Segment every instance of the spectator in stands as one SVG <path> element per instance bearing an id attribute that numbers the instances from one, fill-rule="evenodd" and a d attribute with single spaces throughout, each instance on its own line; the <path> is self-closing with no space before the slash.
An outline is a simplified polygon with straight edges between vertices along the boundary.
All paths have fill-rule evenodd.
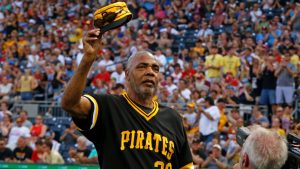
<path id="1" fill-rule="evenodd" d="M 26 69 L 24 75 L 22 75 L 18 83 L 20 89 L 21 99 L 24 100 L 32 100 L 33 98 L 33 92 L 36 87 L 37 87 L 37 83 L 33 76 L 32 75 L 30 70 L 28 69 Z"/>
<path id="2" fill-rule="evenodd" d="M 241 116 L 238 109 L 236 108 L 235 108 L 231 109 L 231 110 L 227 117 L 228 117 L 228 122 L 227 127 L 230 126 L 235 125 L 239 122 L 238 121 L 241 117 Z"/>
<path id="3" fill-rule="evenodd" d="M 217 133 L 218 129 L 218 125 L 220 118 L 220 112 L 217 106 L 215 106 L 213 99 L 209 97 L 205 98 L 205 105 L 204 109 L 201 105 L 199 106 L 198 107 L 197 122 L 199 122 L 199 126 L 200 134 L 203 139 L 205 144 L 207 144 L 212 141 L 212 140 L 215 136 Z"/>
<path id="4" fill-rule="evenodd" d="M 116 68 L 113 61 L 111 60 L 111 56 L 112 52 L 107 49 L 104 49 L 102 50 L 103 54 L 103 58 L 105 58 L 98 63 L 99 68 L 100 66 L 104 66 L 108 72 L 112 72 L 115 71 Z"/>
<path id="5" fill-rule="evenodd" d="M 199 167 L 199 169 L 206 158 L 207 156 L 204 149 L 205 148 L 203 142 L 198 138 L 193 138 L 191 146 L 191 150 L 194 163 L 195 168 Z"/>
<path id="6" fill-rule="evenodd" d="M 229 73 L 231 73 L 233 77 L 237 77 L 238 73 L 238 69 L 240 68 L 241 64 L 240 58 L 238 58 L 236 53 L 235 50 L 236 49 L 231 48 L 230 50 L 229 48 L 228 54 L 222 59 L 224 59 L 223 62 L 224 66 L 223 68 L 223 72 L 225 75 Z"/>
<path id="7" fill-rule="evenodd" d="M 228 134 L 228 138 L 225 144 L 226 150 L 227 148 L 226 153 L 226 158 L 228 161 L 228 165 L 230 168 L 239 161 L 240 156 L 239 155 L 241 148 L 237 143 L 236 141 L 236 137 L 235 133 L 230 133 L 232 134 Z"/>
<path id="8" fill-rule="evenodd" d="M 34 139 L 35 141 L 37 138 L 41 138 L 44 137 L 47 129 L 47 127 L 44 123 L 43 125 L 43 120 L 44 120 L 42 116 L 41 115 L 37 115 L 35 118 L 35 124 L 31 127 L 30 131 L 31 135 Z"/>
<path id="9" fill-rule="evenodd" d="M 1 83 L 0 86 L 0 100 L 4 101 L 8 101 L 11 94 L 12 94 L 13 90 L 13 84 L 6 78 L 8 77 L 2 77 Z"/>
<path id="10" fill-rule="evenodd" d="M 44 163 L 51 164 L 64 164 L 64 160 L 59 152 L 55 150 L 53 150 L 52 146 L 52 142 L 49 140 L 45 140 L 47 141 L 43 142 L 43 145 L 42 145 L 44 153 L 42 158 Z"/>
<path id="11" fill-rule="evenodd" d="M 261 83 L 262 83 L 261 87 L 262 89 L 260 99 L 260 104 L 263 105 L 272 105 L 272 109 L 273 113 L 275 109 L 275 103 L 276 103 L 275 99 L 276 99 L 275 95 L 276 83 L 277 77 L 276 79 L 275 72 L 276 68 L 274 65 L 274 61 L 275 61 L 273 56 L 269 56 L 265 59 L 265 63 L 262 67 L 260 74 Z"/>
<path id="12" fill-rule="evenodd" d="M 154 55 L 159 62 L 160 66 L 160 72 L 164 72 L 165 71 L 165 67 L 167 67 L 167 62 L 166 57 L 160 48 L 157 48 L 155 51 L 155 55 Z"/>
<path id="13" fill-rule="evenodd" d="M 195 126 L 196 124 L 195 125 L 197 113 L 195 111 L 195 103 L 191 102 L 189 103 L 187 103 L 187 110 L 184 114 L 183 117 L 186 118 L 189 125 L 191 127 Z"/>
<path id="14" fill-rule="evenodd" d="M 220 120 L 218 126 L 218 131 L 220 134 L 223 130 L 225 125 L 226 125 L 227 121 L 227 117 L 225 113 L 225 103 L 223 99 L 218 99 L 217 102 L 217 106 L 219 110 L 220 114 Z"/>
<path id="15" fill-rule="evenodd" d="M 275 72 L 275 76 L 277 77 L 276 96 L 276 103 L 279 104 L 287 103 L 287 104 L 291 105 L 293 101 L 294 87 L 294 79 L 296 71 L 296 67 L 291 63 L 291 53 L 286 53 L 284 60 L 280 63 L 279 67 Z"/>
<path id="16" fill-rule="evenodd" d="M 272 120 L 272 125 L 271 129 L 277 132 L 281 137 L 285 137 L 286 135 L 285 131 L 283 130 L 281 126 L 282 126 L 281 121 L 279 118 L 275 117 L 273 117 Z"/>
<path id="17" fill-rule="evenodd" d="M 100 80 L 104 82 L 109 83 L 110 79 L 111 79 L 110 74 L 107 70 L 105 66 L 102 65 L 100 66 L 99 67 L 100 72 L 93 78 L 92 83 L 95 87 L 97 84 L 97 80 Z"/>
<path id="18" fill-rule="evenodd" d="M 45 140 L 39 139 L 35 142 L 35 147 L 32 153 L 31 160 L 34 163 L 44 163 L 43 158 L 44 151 L 43 150 L 43 141 Z"/>
<path id="19" fill-rule="evenodd" d="M 70 127 L 65 129 L 64 132 L 60 138 L 61 143 L 62 143 L 68 146 L 69 147 L 70 147 L 76 144 L 77 142 L 78 137 L 81 135 L 79 131 L 78 132 L 77 127 L 73 121 L 70 123 Z"/>
<path id="20" fill-rule="evenodd" d="M 87 164 L 98 164 L 99 163 L 98 160 L 98 155 L 96 149 L 95 148 L 93 149 L 92 150 L 89 155 L 87 159 L 88 160 L 83 163 Z"/>
<path id="21" fill-rule="evenodd" d="M 224 25 L 225 17 L 226 19 L 226 14 L 224 13 L 223 12 L 221 8 L 217 7 L 216 9 L 215 7 L 215 15 L 213 17 L 210 21 L 210 25 L 214 27 L 212 28 L 219 28 L 223 23 Z"/>
<path id="22" fill-rule="evenodd" d="M 58 64 L 57 64 L 55 68 L 55 72 L 52 83 L 52 86 L 55 93 L 59 92 L 67 83 L 67 79 L 66 70 L 65 66 L 61 63 L 60 63 Z"/>
<path id="23" fill-rule="evenodd" d="M 235 93 L 235 88 L 232 86 L 227 86 L 224 92 L 223 98 L 226 104 L 233 105 L 237 105 L 239 103 L 239 99 L 238 98 L 235 94 L 236 92 Z"/>
<path id="24" fill-rule="evenodd" d="M 205 167 L 213 169 L 219 169 L 219 168 L 223 169 L 227 168 L 227 160 L 221 153 L 222 149 L 220 145 L 219 144 L 215 144 L 214 146 L 213 144 L 212 152 L 210 152 L 210 153 L 206 159 L 202 164 L 201 167 L 203 168 Z"/>
<path id="25" fill-rule="evenodd" d="M 1 133 L 0 135 L 3 137 L 8 137 L 9 132 L 10 134 L 11 129 L 13 126 L 13 120 L 11 115 L 5 114 L 3 118 L 3 121 L 0 122 L 0 133 Z"/>
<path id="26" fill-rule="evenodd" d="M 176 84 L 178 84 L 182 76 L 182 71 L 181 67 L 183 67 L 183 63 L 182 66 L 178 63 L 175 63 L 173 67 L 174 67 L 174 71 L 171 75 L 171 76 L 174 80 L 172 81 Z M 174 57 L 174 62 L 176 62 L 176 58 L 179 56 L 174 55 L 177 57 Z"/>
<path id="27" fill-rule="evenodd" d="M 218 53 L 218 47 L 216 46 L 212 46 L 210 49 L 210 55 L 207 56 L 205 61 L 205 65 L 207 77 L 210 82 L 220 82 L 221 78 L 221 71 L 223 64 L 223 57 L 219 54 Z"/>
<path id="28" fill-rule="evenodd" d="M 6 141 L 4 137 L 0 137 L 0 162 L 10 162 L 12 161 L 14 156 L 13 157 L 13 153 L 12 150 L 6 147 Z"/>
<path id="29" fill-rule="evenodd" d="M 293 119 L 292 115 L 293 111 L 293 107 L 290 105 L 289 105 L 285 107 L 284 110 L 283 114 L 281 118 L 282 123 L 282 127 L 285 131 L 287 134 L 290 130 L 290 129 Z"/>
<path id="30" fill-rule="evenodd" d="M 7 101 L 4 101 L 0 103 L 0 122 L 3 121 L 4 116 L 6 115 L 10 115 L 11 117 L 12 114 L 9 110 L 9 105 Z"/>
<path id="31" fill-rule="evenodd" d="M 171 103 L 178 104 L 182 105 L 185 104 L 185 100 L 179 92 L 179 91 L 178 89 L 174 89 L 173 92 L 173 94 L 169 96 L 168 102 Z"/>
<path id="32" fill-rule="evenodd" d="M 116 83 L 112 89 L 111 93 L 113 94 L 120 95 L 124 92 L 125 86 L 123 84 L 117 83 L 117 85 Z"/>
<path id="33" fill-rule="evenodd" d="M 293 132 L 295 134 L 299 136 L 300 136 L 300 123 L 298 123 L 298 125 L 297 123 Z"/>
<path id="34" fill-rule="evenodd" d="M 181 97 L 186 101 L 190 100 L 191 92 L 189 88 L 188 87 L 188 81 L 183 79 L 181 79 L 178 84 L 178 91 Z"/>
<path id="35" fill-rule="evenodd" d="M 77 148 L 73 146 L 74 147 L 70 147 L 69 152 L 70 157 L 72 158 L 72 162 L 75 163 L 83 163 L 88 160 L 87 159 L 90 153 L 90 150 L 87 149 L 87 139 L 83 136 L 81 136 L 77 138 L 77 146 L 78 146 Z"/>
<path id="36" fill-rule="evenodd" d="M 59 149 L 61 145 L 61 143 L 60 143 L 54 139 L 55 137 L 55 132 L 53 132 L 53 130 L 49 128 L 48 128 L 45 134 L 45 141 L 50 142 L 52 143 L 52 147 L 51 145 L 53 151 L 59 151 Z"/>
<path id="37" fill-rule="evenodd" d="M 254 106 L 256 107 L 253 107 L 250 121 L 253 126 L 255 124 L 260 125 L 264 127 L 267 128 L 269 127 L 269 121 L 267 117 L 262 114 L 261 109 L 260 111 L 258 106 Z"/>
<path id="38" fill-rule="evenodd" d="M 201 28 L 197 34 L 196 36 L 204 42 L 206 42 L 210 40 L 214 34 L 212 30 L 212 28 L 211 30 L 208 26 L 208 22 L 204 20 L 203 22 L 202 20 Z"/>
<path id="39" fill-rule="evenodd" d="M 112 73 L 110 77 L 110 78 L 114 78 L 116 81 L 116 83 L 124 84 L 125 80 L 125 71 L 123 69 L 123 65 L 120 63 L 116 65 L 116 70 L 113 72 Z"/>
<path id="40" fill-rule="evenodd" d="M 33 149 L 28 146 L 27 138 L 23 136 L 20 136 L 17 141 L 17 147 L 13 150 L 14 160 L 16 162 L 23 162 L 27 163 L 31 162 L 32 150 Z"/>
<path id="41" fill-rule="evenodd" d="M 8 143 L 7 147 L 8 147 L 13 150 L 16 147 L 18 139 L 22 136 L 22 137 L 27 138 L 25 137 L 30 137 L 30 132 L 29 128 L 28 128 L 24 126 L 23 125 L 23 121 L 19 116 L 16 120 L 16 126 L 12 127 L 10 133 L 9 131 L 8 139 Z"/>
<path id="42" fill-rule="evenodd" d="M 256 103 L 255 98 L 256 100 L 256 95 L 254 90 L 253 92 L 252 86 L 249 84 L 247 84 L 243 86 L 241 90 L 241 93 L 238 98 L 239 104 L 254 105 Z"/>
<path id="43" fill-rule="evenodd" d="M 28 128 L 29 130 L 32 126 L 32 123 L 29 119 L 28 121 L 28 112 L 26 110 L 22 110 L 19 114 L 19 117 L 22 121 L 22 125 Z"/>
<path id="44" fill-rule="evenodd" d="M 257 20 L 259 20 L 262 14 L 262 12 L 259 7 L 259 4 L 258 3 L 254 3 L 253 6 L 252 10 L 250 12 L 251 20 L 254 24 Z"/>
<path id="45" fill-rule="evenodd" d="M 172 76 L 168 76 L 167 78 L 166 76 L 166 85 L 165 86 L 167 90 L 169 93 L 173 93 L 174 90 L 178 88 L 177 87 L 174 83 L 173 81 L 173 77 Z"/>

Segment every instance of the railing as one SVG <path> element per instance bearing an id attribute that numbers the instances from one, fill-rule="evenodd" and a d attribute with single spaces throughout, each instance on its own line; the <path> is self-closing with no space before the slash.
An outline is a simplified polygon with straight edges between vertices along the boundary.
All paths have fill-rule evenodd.
<path id="1" fill-rule="evenodd" d="M 58 102 L 52 101 L 54 102 L 46 101 L 19 101 L 21 102 L 16 102 L 11 109 L 11 111 L 15 116 L 23 109 L 27 110 L 29 114 L 29 117 L 34 117 L 38 114 L 45 115 L 43 116 L 58 117 L 69 117 L 69 114 L 63 110 Z M 235 108 L 239 110 L 239 111 L 242 116 L 246 115 L 249 116 L 254 106 L 255 105 L 246 105 L 240 104 L 238 105 L 226 105 L 225 109 L 225 113 L 231 112 L 230 111 Z M 180 112 L 182 112 L 186 110 L 186 104 L 172 103 L 160 103 L 162 104 L 173 108 L 179 111 Z M 299 119 L 300 115 L 300 101 L 298 98 L 295 102 L 294 110 L 292 115 L 296 118 L 294 119 Z M 268 107 L 266 106 L 259 106 L 263 114 L 268 115 Z"/>
<path id="2" fill-rule="evenodd" d="M 23 101 L 19 102 L 16 102 L 10 110 L 15 115 L 16 115 L 23 109 L 28 111 L 28 116 L 30 117 L 34 117 L 38 114 L 45 116 L 56 117 L 69 117 L 69 114 L 63 110 L 58 102 L 52 101 L 54 102 L 46 101 Z"/>
<path id="3" fill-rule="evenodd" d="M 44 116 L 63 117 L 69 117 L 68 113 L 63 110 L 58 102 L 42 101 L 23 101 L 21 102 L 16 102 L 11 109 L 12 112 L 17 112 L 13 114 L 17 114 L 20 110 L 24 109 L 28 111 L 29 115 L 33 117 L 37 114 L 46 115 Z M 241 104 L 237 105 L 226 105 L 225 112 L 226 113 L 230 112 L 233 108 L 238 109 L 241 115 L 247 114 L 251 114 L 252 108 L 253 110 L 254 105 L 246 105 Z M 172 103 L 160 103 L 167 106 L 168 106 L 177 110 L 180 112 L 182 112 L 186 110 L 186 104 Z M 267 115 L 268 111 L 268 110 L 267 106 L 259 106 L 262 112 Z M 300 103 L 299 101 L 299 105 L 300 107 Z"/>

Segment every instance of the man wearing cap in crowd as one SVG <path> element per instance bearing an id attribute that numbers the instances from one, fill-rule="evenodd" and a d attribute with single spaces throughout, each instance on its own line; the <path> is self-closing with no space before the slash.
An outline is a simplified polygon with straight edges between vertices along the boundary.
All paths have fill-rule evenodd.
<path id="1" fill-rule="evenodd" d="M 195 126 L 196 119 L 197 115 L 195 111 L 195 103 L 191 102 L 190 101 L 187 105 L 187 110 L 184 114 L 183 117 L 187 119 L 189 126 L 193 127 L 194 126 Z"/>
<path id="2" fill-rule="evenodd" d="M 23 124 L 24 121 L 19 117 L 16 120 L 16 126 L 14 126 L 12 127 L 8 137 L 8 142 L 7 147 L 9 147 L 12 151 L 15 148 L 18 140 L 20 136 L 30 137 L 30 132 L 29 128 L 25 127 Z"/>
<path id="3" fill-rule="evenodd" d="M 226 169 L 227 167 L 227 160 L 221 153 L 222 149 L 220 145 L 218 144 L 214 144 L 216 145 L 213 145 L 212 151 L 206 159 L 201 166 L 201 167 L 205 168 L 214 169 Z"/>
<path id="4" fill-rule="evenodd" d="M 205 106 L 203 109 L 202 105 L 199 105 L 198 107 L 198 111 L 196 123 L 199 121 L 199 128 L 200 134 L 202 138 L 206 145 L 213 140 L 214 137 L 218 130 L 218 125 L 220 118 L 220 112 L 217 106 L 215 106 L 214 101 L 212 98 L 208 97 L 206 98 L 205 99 Z"/>

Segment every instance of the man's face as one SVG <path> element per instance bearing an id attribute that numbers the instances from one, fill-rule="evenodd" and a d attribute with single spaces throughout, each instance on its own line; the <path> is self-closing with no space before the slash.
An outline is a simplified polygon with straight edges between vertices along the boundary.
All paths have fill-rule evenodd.
<path id="1" fill-rule="evenodd" d="M 19 138 L 17 144 L 19 148 L 24 148 L 26 145 L 26 140 L 23 138 Z"/>
<path id="2" fill-rule="evenodd" d="M 19 117 L 24 120 L 28 119 L 27 118 L 27 116 L 25 112 L 20 112 L 20 113 Z"/>
<path id="3" fill-rule="evenodd" d="M 212 151 L 213 156 L 216 158 L 220 157 L 221 153 L 221 151 L 217 148 L 213 148 Z"/>
<path id="4" fill-rule="evenodd" d="M 142 55 L 137 57 L 132 61 L 132 68 L 131 66 L 127 72 L 126 70 L 126 80 L 130 83 L 128 83 L 130 88 L 140 97 L 143 98 L 153 97 L 157 91 L 159 79 L 158 75 L 159 73 L 159 67 L 158 63 L 153 57 L 146 55 Z"/>
<path id="5" fill-rule="evenodd" d="M 212 47 L 210 53 L 213 54 L 217 54 L 217 48 L 213 47 L 213 49 Z"/>
<path id="6" fill-rule="evenodd" d="M 41 145 L 36 145 L 36 147 L 35 147 L 37 152 L 40 153 L 44 152 L 43 151 L 43 146 Z"/>

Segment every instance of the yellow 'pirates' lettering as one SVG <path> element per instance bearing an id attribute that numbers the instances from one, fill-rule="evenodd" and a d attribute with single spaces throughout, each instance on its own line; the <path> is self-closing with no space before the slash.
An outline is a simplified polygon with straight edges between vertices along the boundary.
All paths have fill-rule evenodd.
<path id="1" fill-rule="evenodd" d="M 170 160 L 174 152 L 174 142 L 170 140 L 169 143 L 169 153 L 167 155 L 167 159 Z"/>
<path id="2" fill-rule="evenodd" d="M 166 151 L 168 140 L 164 135 L 162 138 L 163 142 L 162 147 L 162 152 L 161 152 L 165 157 L 167 155 L 167 151 Z"/>
<path id="3" fill-rule="evenodd" d="M 134 130 L 130 131 L 126 130 L 121 132 L 120 148 L 123 152 L 126 148 L 135 149 L 141 149 L 153 151 L 157 153 L 161 153 L 164 156 L 170 161 L 175 151 L 175 145 L 173 141 L 168 139 L 166 136 L 163 136 L 157 133 L 153 133 L 149 132 L 145 133 L 144 131 L 140 130 Z"/>
<path id="4" fill-rule="evenodd" d="M 121 145 L 120 149 L 123 150 L 125 150 L 125 142 L 126 144 L 129 140 L 129 138 L 130 132 L 128 131 L 122 131 L 121 134 Z"/>
<path id="5" fill-rule="evenodd" d="M 155 141 L 156 146 L 155 147 L 155 152 L 159 152 L 159 143 L 161 140 L 161 135 L 160 135 L 156 133 L 155 133 L 153 137 L 153 138 Z"/>
<path id="6" fill-rule="evenodd" d="M 147 132 L 147 135 L 145 144 L 144 149 L 148 149 L 149 147 L 149 150 L 153 150 L 152 143 L 152 133 L 151 132 Z"/>
<path id="7" fill-rule="evenodd" d="M 137 131 L 137 132 L 136 147 L 134 148 L 139 149 L 143 149 L 143 144 L 144 136 L 144 132 L 140 130 Z"/>
<path id="8" fill-rule="evenodd" d="M 131 132 L 131 140 L 130 149 L 133 149 L 134 148 L 134 144 L 135 132 L 133 129 Z"/>

